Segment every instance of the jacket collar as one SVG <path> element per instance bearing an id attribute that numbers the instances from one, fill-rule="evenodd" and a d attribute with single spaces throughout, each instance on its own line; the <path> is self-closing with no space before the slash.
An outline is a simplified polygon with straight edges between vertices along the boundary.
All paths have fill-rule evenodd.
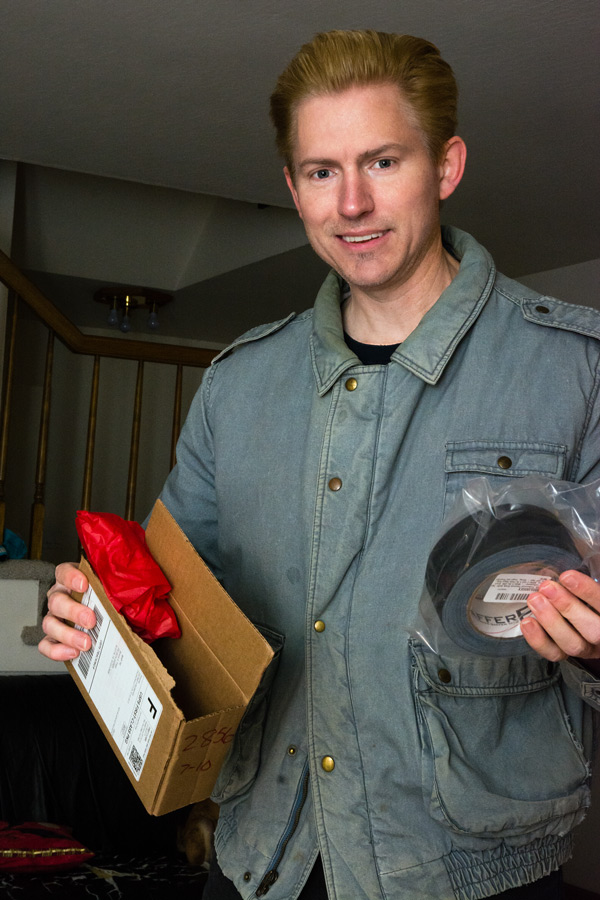
<path id="1" fill-rule="evenodd" d="M 471 236 L 455 228 L 442 227 L 443 244 L 460 262 L 460 268 L 455 278 L 431 309 L 427 312 L 417 327 L 392 355 L 391 363 L 400 364 L 429 384 L 437 383 L 456 348 L 480 313 L 491 292 L 496 276 L 495 266 L 489 253 Z M 311 339 L 311 356 L 319 394 L 325 394 L 345 370 L 357 364 L 357 359 L 344 342 L 341 309 L 341 278 L 331 270 L 316 298 Z"/>

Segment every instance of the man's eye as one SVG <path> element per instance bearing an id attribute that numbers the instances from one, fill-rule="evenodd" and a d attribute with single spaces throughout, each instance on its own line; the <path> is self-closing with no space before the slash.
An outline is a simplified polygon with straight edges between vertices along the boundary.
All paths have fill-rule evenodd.
<path id="1" fill-rule="evenodd" d="M 390 159 L 382 159 L 376 161 L 375 166 L 381 169 L 387 169 L 391 167 L 393 163 L 394 162 Z"/>
<path id="2" fill-rule="evenodd" d="M 330 174 L 330 170 L 328 169 L 319 169 L 315 174 L 315 178 L 319 180 L 327 179 L 328 178 Z"/>

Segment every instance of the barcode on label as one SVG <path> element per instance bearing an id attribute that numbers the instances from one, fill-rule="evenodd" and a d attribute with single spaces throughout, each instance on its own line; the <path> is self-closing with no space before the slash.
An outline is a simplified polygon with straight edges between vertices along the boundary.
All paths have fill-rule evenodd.
<path id="1" fill-rule="evenodd" d="M 88 675 L 90 665 L 93 658 L 95 649 L 99 635 L 103 620 L 103 615 L 97 606 L 92 607 L 96 617 L 96 623 L 93 629 L 88 630 L 77 627 L 81 630 L 87 631 L 91 639 L 91 644 L 90 649 L 81 653 L 78 660 L 78 667 L 84 678 Z"/>
<path id="2" fill-rule="evenodd" d="M 129 761 L 135 773 L 139 773 L 143 765 L 143 760 L 136 748 L 136 747 L 132 745 L 129 756 Z"/>
<path id="3" fill-rule="evenodd" d="M 498 593 L 495 598 L 497 602 L 511 602 L 520 603 L 525 602 L 530 595 L 529 593 Z"/>

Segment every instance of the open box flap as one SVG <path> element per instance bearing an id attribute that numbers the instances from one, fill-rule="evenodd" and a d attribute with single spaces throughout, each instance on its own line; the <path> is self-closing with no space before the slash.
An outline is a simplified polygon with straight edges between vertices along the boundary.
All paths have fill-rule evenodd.
<path id="1" fill-rule="evenodd" d="M 236 605 L 202 560 L 189 540 L 161 501 L 157 500 L 147 527 L 146 536 L 148 548 L 172 585 L 171 595 L 174 607 L 181 610 L 210 650 L 219 661 L 222 668 L 235 682 L 246 703 L 253 695 L 264 671 L 273 657 L 273 651 L 268 642 Z"/>
<path id="2" fill-rule="evenodd" d="M 170 673 L 174 676 L 176 683 L 173 696 L 187 719 L 203 716 L 225 707 L 245 706 L 249 700 L 237 682 L 224 667 L 221 660 L 197 630 L 175 598 L 171 596 L 171 602 L 181 629 L 181 637 L 175 641 L 163 638 L 155 643 L 156 652 Z"/>

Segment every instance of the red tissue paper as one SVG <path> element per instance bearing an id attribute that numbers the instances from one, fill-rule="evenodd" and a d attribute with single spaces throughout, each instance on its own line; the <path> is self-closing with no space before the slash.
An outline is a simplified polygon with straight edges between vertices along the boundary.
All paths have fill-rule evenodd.
<path id="1" fill-rule="evenodd" d="M 90 564 L 98 576 L 109 599 L 117 611 L 123 614 L 133 630 L 148 644 L 161 637 L 180 638 L 181 632 L 175 614 L 167 599 L 171 586 L 147 548 L 144 529 L 137 522 L 125 520 L 116 514 L 106 513 L 93 513 L 81 510 L 76 515 L 76 526 L 80 541 Z"/>

